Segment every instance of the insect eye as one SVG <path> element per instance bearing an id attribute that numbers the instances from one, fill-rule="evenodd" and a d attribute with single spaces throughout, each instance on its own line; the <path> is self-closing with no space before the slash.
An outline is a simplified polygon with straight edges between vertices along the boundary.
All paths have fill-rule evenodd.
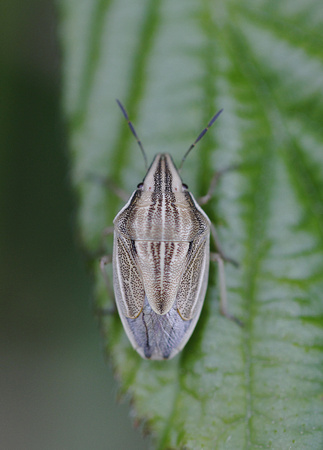
<path id="1" fill-rule="evenodd" d="M 188 185 L 184 183 L 182 183 L 182 186 L 184 190 L 188 190 Z"/>
<path id="2" fill-rule="evenodd" d="M 142 181 L 141 183 L 140 183 L 137 185 L 137 189 L 142 189 L 144 184 Z"/>

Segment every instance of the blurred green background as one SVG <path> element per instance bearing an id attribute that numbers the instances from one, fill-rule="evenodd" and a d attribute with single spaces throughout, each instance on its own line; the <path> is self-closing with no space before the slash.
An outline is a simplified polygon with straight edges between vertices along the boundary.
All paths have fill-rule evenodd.
<path id="1" fill-rule="evenodd" d="M 67 138 L 61 111 L 59 46 L 57 40 L 55 3 L 49 0 L 2 0 L 0 5 L 1 123 L 0 197 L 1 205 L 1 358 L 0 449 L 84 449 L 145 448 L 148 444 L 132 426 L 127 403 L 117 403 L 117 390 L 110 367 L 104 360 L 97 324 L 91 310 L 91 283 L 82 254 L 73 235 L 75 200 L 69 187 L 67 157 Z"/>

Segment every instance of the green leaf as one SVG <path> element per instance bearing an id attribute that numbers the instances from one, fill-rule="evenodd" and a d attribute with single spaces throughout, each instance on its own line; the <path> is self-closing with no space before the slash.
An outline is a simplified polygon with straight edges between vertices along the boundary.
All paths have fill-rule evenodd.
<path id="1" fill-rule="evenodd" d="M 140 152 L 115 102 L 116 97 L 123 101 L 151 160 L 154 154 L 161 151 L 170 152 L 177 163 L 213 114 L 222 107 L 224 113 L 185 163 L 181 176 L 196 196 L 205 194 L 213 171 L 234 163 L 241 163 L 240 169 L 223 177 L 206 211 L 215 222 L 225 251 L 240 262 L 240 268 L 226 267 L 230 312 L 245 322 L 243 329 L 219 315 L 216 268 L 212 266 L 208 291 L 201 317 L 190 341 L 181 353 L 171 361 L 153 362 L 142 360 L 132 348 L 116 315 L 103 317 L 101 323 L 106 347 L 123 391 L 131 393 L 136 416 L 152 434 L 157 448 L 218 449 L 262 448 L 285 449 L 323 449 L 323 177 L 323 38 L 323 8 L 321 0 L 233 1 L 89 0 L 60 0 L 63 58 L 64 104 L 70 127 L 71 175 L 79 199 L 78 222 L 82 243 L 91 257 L 96 278 L 97 303 L 100 308 L 112 306 L 99 271 L 98 255 L 111 252 L 111 239 L 101 237 L 105 227 L 110 226 L 122 203 L 102 180 L 108 177 L 130 194 L 146 173 Z"/>

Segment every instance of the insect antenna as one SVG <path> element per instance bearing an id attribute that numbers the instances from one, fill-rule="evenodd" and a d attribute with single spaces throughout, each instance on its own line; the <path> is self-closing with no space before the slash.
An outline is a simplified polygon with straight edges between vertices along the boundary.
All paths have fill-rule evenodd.
<path id="1" fill-rule="evenodd" d="M 222 109 L 216 113 L 212 118 L 208 124 L 199 135 L 195 141 L 189 148 L 184 155 L 182 159 L 181 163 L 179 167 L 179 171 L 181 170 L 182 166 L 188 155 L 191 151 L 202 138 L 213 124 L 219 116 L 223 111 L 223 109 Z"/>
<path id="2" fill-rule="evenodd" d="M 136 139 L 137 142 L 140 148 L 144 158 L 146 170 L 147 170 L 148 166 L 148 164 L 147 157 L 140 139 L 139 138 L 131 121 L 130 120 L 128 115 L 124 107 L 121 102 L 117 99 L 116 100 L 125 118 L 132 133 Z"/>

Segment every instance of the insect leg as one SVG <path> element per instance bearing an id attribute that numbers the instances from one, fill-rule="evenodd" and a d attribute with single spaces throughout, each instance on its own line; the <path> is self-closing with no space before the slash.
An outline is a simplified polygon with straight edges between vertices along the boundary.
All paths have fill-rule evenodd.
<path id="1" fill-rule="evenodd" d="M 239 166 L 238 164 L 234 164 L 227 167 L 221 170 L 215 172 L 211 180 L 209 188 L 206 194 L 198 199 L 198 204 L 202 205 L 206 204 L 212 197 L 218 182 L 221 177 L 228 172 L 234 170 L 236 170 Z"/>
<path id="2" fill-rule="evenodd" d="M 218 266 L 219 281 L 220 297 L 220 310 L 221 314 L 225 316 L 231 320 L 237 323 L 238 325 L 243 326 L 243 323 L 237 318 L 229 313 L 228 314 L 227 305 L 227 297 L 226 282 L 225 275 L 224 262 L 222 256 L 218 253 L 211 253 L 210 256 L 211 260 L 217 262 Z"/>
<path id="3" fill-rule="evenodd" d="M 101 258 L 100 263 L 100 269 L 102 274 L 108 291 L 109 297 L 114 298 L 114 293 L 112 285 L 109 277 L 106 271 L 106 265 L 111 263 L 112 259 L 111 255 L 106 255 Z M 116 308 L 115 307 L 115 303 L 112 308 L 106 308 L 100 309 L 99 314 L 100 315 L 110 314 L 115 312 Z"/>
<path id="4" fill-rule="evenodd" d="M 112 225 L 113 226 L 106 227 L 103 231 L 102 233 L 103 237 L 107 236 L 111 234 L 113 234 L 114 230 L 114 226 Z M 108 257 L 111 259 L 111 256 Z M 108 261 L 111 262 L 111 261 L 112 260 Z"/>
<path id="5" fill-rule="evenodd" d="M 124 202 L 127 202 L 129 198 L 129 193 L 124 190 L 116 185 L 113 181 L 108 178 L 106 180 L 106 184 L 113 193 L 120 199 Z"/>
<path id="6" fill-rule="evenodd" d="M 109 189 L 120 199 L 125 202 L 127 202 L 129 198 L 129 193 L 119 187 L 109 178 L 105 176 L 100 175 L 91 173 L 87 175 L 87 179 L 98 184 L 105 186 Z"/>
<path id="7" fill-rule="evenodd" d="M 235 260 L 225 254 L 220 243 L 216 229 L 212 222 L 211 224 L 211 233 L 213 238 L 219 255 L 221 256 L 222 260 L 223 260 L 230 263 L 236 267 L 239 267 L 239 263 Z"/>
<path id="8" fill-rule="evenodd" d="M 101 258 L 100 263 L 100 269 L 110 298 L 114 298 L 114 293 L 111 281 L 109 276 L 106 271 L 106 266 L 112 262 L 112 258 L 111 255 L 106 255 Z M 113 234 L 114 230 L 114 226 L 109 226 L 104 229 L 102 233 L 104 237 L 108 235 Z M 114 308 L 104 309 L 100 309 L 99 314 L 100 315 L 106 314 L 110 313 L 115 312 L 115 303 L 113 307 Z"/>

